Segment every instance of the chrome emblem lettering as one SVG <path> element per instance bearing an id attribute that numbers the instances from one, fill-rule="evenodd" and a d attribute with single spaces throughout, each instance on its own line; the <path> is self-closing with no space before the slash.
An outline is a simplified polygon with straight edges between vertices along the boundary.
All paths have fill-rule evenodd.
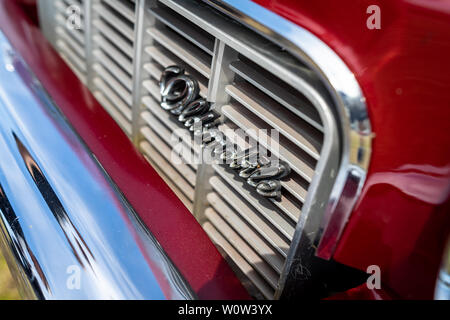
<path id="1" fill-rule="evenodd" d="M 203 146 L 207 148 L 230 168 L 238 172 L 239 176 L 246 180 L 247 184 L 255 188 L 258 194 L 268 198 L 281 199 L 281 180 L 285 178 L 290 174 L 291 170 L 287 163 L 280 161 L 270 161 L 265 157 L 261 156 L 255 148 L 248 149 L 243 151 L 236 145 L 225 139 L 218 128 L 220 121 L 220 114 L 213 110 L 213 105 L 200 96 L 199 84 L 197 80 L 186 74 L 184 69 L 178 66 L 169 66 L 163 72 L 160 80 L 161 108 L 175 116 L 179 122 L 196 136 L 201 138 Z"/>

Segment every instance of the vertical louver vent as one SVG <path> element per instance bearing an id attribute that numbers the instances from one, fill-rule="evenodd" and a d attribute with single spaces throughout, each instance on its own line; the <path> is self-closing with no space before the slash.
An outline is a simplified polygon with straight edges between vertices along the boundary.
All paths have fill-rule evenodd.
<path id="1" fill-rule="evenodd" d="M 68 63 L 93 92 L 98 100 L 122 128 L 190 210 L 255 297 L 273 299 L 280 290 L 280 280 L 298 239 L 300 221 L 304 221 L 317 194 L 311 191 L 327 166 L 321 164 L 333 163 L 324 142 L 336 138 L 324 128 L 321 116 L 332 114 L 329 94 L 315 71 L 305 65 L 283 48 L 201 1 L 193 0 L 87 0 L 81 1 L 58 0 L 52 2 L 55 15 L 46 32 Z M 159 83 L 162 73 L 167 66 L 181 66 L 188 75 L 199 82 L 200 96 L 208 100 L 219 117 L 217 127 L 226 138 L 236 142 L 242 151 L 257 147 L 272 159 L 280 161 L 291 169 L 289 175 L 281 180 L 281 196 L 277 198 L 265 196 L 226 164 L 196 161 L 212 151 L 200 143 L 194 143 L 194 137 L 176 117 L 162 108 Z M 82 6 L 81 19 L 84 28 L 78 30 L 66 30 L 67 9 L 72 3 Z M 41 8 L 49 8 L 48 0 L 40 0 Z M 53 24 L 57 33 L 51 32 Z"/>
<path id="2" fill-rule="evenodd" d="M 318 112 L 305 97 L 289 85 L 243 56 L 238 54 L 238 58 L 227 66 L 234 74 L 234 80 L 224 86 L 230 102 L 222 107 L 224 121 L 221 127 L 224 133 L 229 135 L 233 132 L 244 132 L 276 158 L 289 164 L 292 171 L 288 178 L 281 181 L 282 188 L 281 199 L 266 199 L 258 195 L 246 182 L 236 178 L 236 173 L 222 165 L 213 165 L 216 174 L 209 179 L 213 190 L 206 196 L 211 206 L 205 210 L 207 221 L 205 228 L 231 258 L 239 269 L 246 274 L 265 298 L 272 299 L 274 295 L 301 212 L 307 193 L 308 187 L 314 177 L 316 163 L 319 158 L 323 139 L 323 130 Z M 236 142 L 241 138 L 243 150 L 254 146 L 245 146 L 244 137 L 235 137 Z M 268 133 L 276 130 L 275 140 Z"/>
<path id="3" fill-rule="evenodd" d="M 198 156 L 200 151 L 198 146 L 194 146 L 193 141 L 188 135 L 182 134 L 180 124 L 176 119 L 165 112 L 161 112 L 160 101 L 159 82 L 163 69 L 169 66 L 178 65 L 186 68 L 186 73 L 191 75 L 199 81 L 201 97 L 207 98 L 208 92 L 208 85 L 211 74 L 211 68 L 214 45 L 214 38 L 182 16 L 158 2 L 158 6 L 147 11 L 153 23 L 145 30 L 145 35 L 149 40 L 149 45 L 144 48 L 145 62 L 143 67 L 147 75 L 143 81 L 144 95 L 142 99 L 145 109 L 141 114 L 143 127 L 139 130 L 143 138 L 140 143 L 141 149 L 149 159 L 164 175 L 188 208 L 192 211 L 198 166 L 195 161 L 190 160 Z M 178 150 L 180 155 L 183 159 L 174 156 L 172 151 L 175 145 L 186 150 Z M 183 140 L 182 145 L 172 136 L 181 131 L 179 138 Z M 176 166 L 171 162 L 176 161 Z"/>
<path id="4" fill-rule="evenodd" d="M 66 62 L 84 83 L 86 83 L 87 71 L 87 64 L 85 47 L 86 45 L 85 32 L 86 26 L 84 4 L 84 0 L 54 0 L 55 14 L 54 18 L 56 22 L 55 30 L 56 34 L 55 44 L 57 49 Z"/>
<path id="5" fill-rule="evenodd" d="M 132 135 L 132 110 L 133 74 L 135 13 L 135 5 L 134 1 L 126 0 L 102 0 L 93 4 L 93 63 L 92 67 L 93 71 L 93 86 L 94 94 L 98 100 L 128 135 Z"/>

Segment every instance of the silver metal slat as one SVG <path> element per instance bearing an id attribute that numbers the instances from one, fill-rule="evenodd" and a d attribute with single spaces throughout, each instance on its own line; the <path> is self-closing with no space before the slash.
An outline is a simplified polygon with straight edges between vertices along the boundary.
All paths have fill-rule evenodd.
<path id="1" fill-rule="evenodd" d="M 95 90 L 94 95 L 99 102 L 119 125 L 128 135 L 131 135 L 131 125 L 123 116 L 100 91 L 96 91 Z"/>
<path id="2" fill-rule="evenodd" d="M 156 101 L 161 101 L 161 95 L 159 87 L 155 81 L 156 80 L 147 80 L 143 82 L 143 85 L 146 90 L 147 90 Z"/>
<path id="3" fill-rule="evenodd" d="M 93 68 L 97 73 L 117 94 L 126 104 L 131 107 L 132 103 L 132 96 L 114 77 L 99 64 L 94 64 Z"/>
<path id="4" fill-rule="evenodd" d="M 293 236 L 295 229 L 292 225 L 281 216 L 280 213 L 273 209 L 270 201 L 266 199 L 261 198 L 257 198 L 247 190 L 241 187 L 235 179 L 237 179 L 235 174 L 226 172 L 223 168 L 218 165 L 213 165 L 213 167 L 218 174 L 230 185 L 232 186 L 235 192 L 239 194 L 247 201 L 265 217 L 284 237 L 290 241 L 292 241 Z M 230 196 L 234 193 L 230 192 L 229 194 L 223 194 L 224 197 Z"/>
<path id="5" fill-rule="evenodd" d="M 283 214 L 287 217 L 293 221 L 291 222 L 297 223 L 301 214 L 301 210 L 302 204 L 306 195 L 306 191 L 303 186 L 293 179 L 289 179 L 288 181 L 282 180 L 281 184 L 284 189 L 281 195 L 280 200 L 269 198 L 272 203 L 281 210 L 280 214 L 284 213 Z M 223 123 L 219 128 L 230 141 L 238 142 L 240 136 L 236 134 L 232 127 L 230 127 L 228 123 Z M 248 143 L 245 142 L 245 137 L 242 137 L 240 140 L 246 144 L 240 146 L 243 150 L 249 147 Z M 290 191 L 291 193 L 286 193 L 286 191 Z M 295 177 L 295 172 L 290 176 L 294 175 Z"/>
<path id="6" fill-rule="evenodd" d="M 260 118 L 276 129 L 287 138 L 302 149 L 312 157 L 318 161 L 322 145 L 322 138 L 320 133 L 313 130 L 308 130 L 309 125 L 302 126 L 302 121 L 297 118 L 291 113 L 283 108 L 283 106 L 278 106 L 270 101 L 264 100 L 265 97 L 257 92 L 252 86 L 245 83 L 237 83 L 234 85 L 227 85 L 226 92 L 236 100 Z"/>
<path id="7" fill-rule="evenodd" d="M 167 162 L 173 164 L 173 166 L 184 179 L 193 187 L 195 186 L 195 182 L 196 178 L 195 172 L 177 155 L 173 151 L 166 143 L 162 141 L 160 137 L 155 133 L 154 129 L 147 127 L 143 127 L 141 130 L 142 135 L 146 138 L 149 143 L 153 145 L 164 158 Z M 143 115 L 144 120 L 149 113 Z"/>
<path id="8" fill-rule="evenodd" d="M 78 57 L 67 45 L 66 43 L 61 40 L 57 40 L 57 45 L 58 49 L 62 51 L 66 57 L 70 60 L 75 69 L 81 73 L 84 74 L 86 73 L 86 66 L 85 62 Z"/>
<path id="9" fill-rule="evenodd" d="M 207 53 L 212 56 L 214 49 L 214 37 L 212 36 L 209 37 L 205 35 L 205 31 L 201 32 L 195 27 L 187 23 L 184 17 L 180 16 L 176 17 L 176 13 L 160 8 L 154 8 L 148 11 L 159 20 L 168 26 L 182 36 L 203 50 Z"/>
<path id="10" fill-rule="evenodd" d="M 184 142 L 180 143 L 181 138 L 180 140 L 179 136 L 169 130 L 165 125 L 155 118 L 151 112 L 144 111 L 141 115 L 142 118 L 154 132 L 156 132 L 161 139 L 169 146 L 170 146 L 175 153 L 182 159 L 184 163 L 188 165 L 192 168 L 194 172 L 198 169 L 198 160 L 193 152 Z M 191 181 L 190 179 L 191 184 L 195 186 L 195 175 Z"/>
<path id="11" fill-rule="evenodd" d="M 108 10 L 104 10 L 104 6 L 96 5 L 94 5 L 94 9 L 97 13 L 102 18 L 109 23 L 120 33 L 131 41 L 134 42 L 134 30 L 128 25 L 121 20 L 115 15 Z"/>
<path id="12" fill-rule="evenodd" d="M 126 71 L 131 75 L 132 73 L 133 67 L 132 62 L 121 53 L 113 46 L 106 41 L 103 37 L 96 35 L 98 36 L 94 36 L 94 42 L 98 44 L 101 49 L 107 53 L 116 61 L 117 65 L 119 65 Z"/>
<path id="13" fill-rule="evenodd" d="M 279 201 L 275 199 L 271 198 L 269 200 L 276 206 L 283 211 L 284 214 L 288 217 L 294 222 L 297 223 L 299 220 L 300 215 L 301 217 L 301 204 L 300 204 L 289 196 L 288 194 L 284 193 Z"/>
<path id="14" fill-rule="evenodd" d="M 196 156 L 200 155 L 201 149 L 200 145 L 196 144 L 192 138 L 190 132 L 186 131 L 180 131 L 180 127 L 172 120 L 167 112 L 161 112 L 161 107 L 156 103 L 154 99 L 146 95 L 142 100 L 142 102 L 153 115 L 161 122 L 167 127 L 181 140 L 185 143 L 185 145 L 193 150 Z"/>
<path id="15" fill-rule="evenodd" d="M 242 238 L 240 235 L 239 235 L 231 228 L 228 225 L 220 216 L 216 211 L 210 210 L 206 210 L 205 215 L 208 219 L 220 233 L 224 235 L 228 242 L 230 242 L 233 246 L 247 261 L 254 269 L 258 271 L 261 276 L 271 285 L 273 289 L 276 289 L 279 276 L 274 271 Z"/>
<path id="16" fill-rule="evenodd" d="M 126 41 L 120 36 L 114 30 L 101 20 L 95 20 L 94 19 L 93 24 L 101 33 L 104 37 L 105 37 L 112 43 L 116 46 L 131 59 L 134 57 L 133 45 Z"/>
<path id="17" fill-rule="evenodd" d="M 74 29 L 76 28 L 71 29 L 67 28 L 66 23 L 66 19 L 60 14 L 56 14 L 55 18 L 61 27 L 62 28 L 72 37 L 82 46 L 86 45 L 85 44 L 85 39 L 84 32 L 79 29 Z"/>
<path id="18" fill-rule="evenodd" d="M 111 100 L 111 104 L 115 106 L 130 123 L 131 123 L 132 119 L 132 115 L 131 108 L 125 104 L 109 86 L 100 78 L 96 78 L 92 81 L 96 86 L 103 94 L 103 95 L 107 97 L 110 102 Z"/>
<path id="19" fill-rule="evenodd" d="M 63 59 L 77 76 L 85 85 L 87 83 L 87 79 L 85 74 L 76 67 L 72 63 L 68 57 L 62 52 L 60 52 L 60 54 Z"/>
<path id="20" fill-rule="evenodd" d="M 63 2 L 65 2 L 67 6 L 67 7 L 72 6 L 77 6 L 81 8 L 82 8 L 83 4 L 83 1 L 69 0 L 63 0 Z M 84 14 L 84 10 L 81 10 L 80 12 L 83 16 Z"/>
<path id="21" fill-rule="evenodd" d="M 250 136 L 266 148 L 272 151 L 275 156 L 288 163 L 291 167 L 294 170 L 309 183 L 311 182 L 314 175 L 314 165 L 305 162 L 305 159 L 298 158 L 298 154 L 281 144 L 279 144 L 262 132 L 258 132 L 259 129 L 269 129 L 264 127 L 264 125 L 254 125 L 259 122 L 255 118 L 254 114 L 251 113 L 246 109 L 232 104 L 222 107 L 222 111 L 228 119 L 229 119 L 244 130 L 251 129 L 245 132 Z"/>
<path id="22" fill-rule="evenodd" d="M 202 225 L 207 234 L 218 247 L 222 248 L 232 261 L 238 266 L 241 271 L 255 286 L 263 295 L 267 299 L 274 299 L 274 290 L 268 285 L 245 259 L 238 253 L 234 247 L 230 245 L 228 241 L 221 235 L 211 223 L 206 222 Z M 207 209 L 208 211 L 213 209 Z"/>
<path id="23" fill-rule="evenodd" d="M 95 50 L 94 52 L 94 56 L 96 57 L 98 62 L 102 64 L 104 68 L 105 68 L 118 79 L 121 84 L 131 92 L 132 92 L 133 88 L 132 81 L 131 77 L 119 67 L 117 65 L 111 58 L 102 51 L 100 50 Z"/>
<path id="24" fill-rule="evenodd" d="M 285 260 L 280 256 L 279 256 L 275 250 L 264 242 L 261 237 L 240 218 L 220 197 L 217 193 L 214 192 L 207 195 L 207 198 L 210 204 L 223 219 L 228 222 L 233 229 L 257 252 L 259 256 L 263 258 L 279 275 L 281 273 Z M 274 283 L 275 287 L 276 283 Z"/>
<path id="25" fill-rule="evenodd" d="M 162 52 L 161 51 L 158 47 L 154 46 L 149 46 L 145 48 L 145 52 L 153 59 L 157 62 L 164 68 L 176 64 L 174 60 L 170 59 L 167 55 Z"/>
<path id="26" fill-rule="evenodd" d="M 129 7 L 122 2 L 124 1 L 112 0 L 101 0 L 116 10 L 116 12 L 120 14 L 127 19 L 132 23 L 135 23 L 135 14 L 134 9 Z"/>
<path id="27" fill-rule="evenodd" d="M 281 184 L 284 189 L 279 200 L 271 198 L 268 199 L 273 202 L 274 205 L 281 209 L 284 214 L 294 222 L 297 223 L 301 214 L 301 208 L 305 198 L 306 192 L 300 184 L 296 181 L 292 179 L 286 180 L 280 180 Z M 223 123 L 219 128 L 230 141 L 238 142 L 239 138 L 245 144 L 240 146 L 243 151 L 244 150 L 250 148 L 249 144 L 245 142 L 245 137 L 241 137 L 230 127 L 228 123 Z M 295 173 L 291 173 L 290 178 L 294 175 L 295 177 Z M 285 192 L 287 191 L 291 192 L 290 194 Z"/>
<path id="28" fill-rule="evenodd" d="M 188 182 L 174 169 L 172 165 L 163 158 L 159 153 L 155 147 L 152 147 L 148 141 L 144 141 L 140 143 L 141 150 L 143 150 L 145 154 L 155 162 L 159 168 L 177 187 L 189 200 L 191 202 L 193 202 L 194 196 L 194 190 Z"/>
<path id="29" fill-rule="evenodd" d="M 81 8 L 83 8 L 83 2 L 85 1 L 69 0 L 62 0 L 65 4 L 66 2 L 67 7 L 73 6 L 77 6 Z M 81 14 L 84 15 L 84 10 L 81 10 Z"/>
<path id="30" fill-rule="evenodd" d="M 159 81 L 161 77 L 162 73 L 162 69 L 159 64 L 151 62 L 144 64 L 144 69 L 151 75 L 154 80 Z M 206 98 L 207 98 L 208 92 L 207 86 L 203 83 L 199 81 L 200 95 L 201 97 Z M 189 73 L 190 72 L 186 73 L 189 74 Z"/>
<path id="31" fill-rule="evenodd" d="M 81 47 L 79 43 L 78 43 L 64 31 L 64 29 L 60 27 L 56 27 L 56 31 L 61 40 L 63 40 L 74 52 L 81 60 L 85 60 L 85 56 L 86 54 L 84 48 Z"/>
<path id="32" fill-rule="evenodd" d="M 162 47 L 156 46 L 149 46 L 145 48 L 145 52 L 154 60 L 152 61 L 157 63 L 164 68 L 174 65 L 178 65 L 185 68 L 187 74 L 193 76 L 199 83 L 200 89 L 202 95 L 207 96 L 208 88 L 208 79 L 199 73 L 185 62 L 176 56 L 166 49 Z"/>
<path id="33" fill-rule="evenodd" d="M 147 160 L 163 179 L 172 190 L 183 203 L 191 213 L 193 209 L 193 203 L 181 190 L 168 176 L 160 167 L 168 164 L 164 164 L 165 161 L 151 145 L 145 140 L 139 143 L 139 148 L 142 153 Z M 155 159 L 160 162 L 157 163 Z M 178 174 L 176 171 L 174 174 Z M 153 158 L 149 156 L 150 154 Z"/>
<path id="34" fill-rule="evenodd" d="M 324 105 L 330 102 L 326 97 L 328 92 L 323 86 L 317 74 L 313 71 L 309 69 L 295 57 L 289 54 L 287 50 L 283 50 L 268 39 L 239 24 L 231 23 L 227 17 L 221 16 L 206 6 L 198 6 L 197 3 L 190 0 L 159 0 L 164 4 L 193 23 L 202 28 L 213 35 L 219 40 L 246 57 L 250 57 L 254 63 L 264 67 L 271 73 L 282 77 L 283 81 L 291 85 L 311 101 L 315 107 L 323 109 Z"/>
<path id="35" fill-rule="evenodd" d="M 149 62 L 144 64 L 144 69 L 148 72 L 151 77 L 157 81 L 159 81 L 161 78 L 161 74 L 162 76 L 163 68 L 158 64 L 153 62 Z"/>
<path id="36" fill-rule="evenodd" d="M 74 5 L 79 7 L 81 9 L 80 12 L 81 18 L 85 17 L 84 16 L 83 4 L 72 1 L 67 1 L 55 0 L 54 2 L 55 6 L 59 11 L 61 13 L 65 16 L 68 16 L 68 12 L 67 10 L 70 6 Z"/>
<path id="37" fill-rule="evenodd" d="M 262 218 L 252 206 L 246 202 L 245 198 L 243 198 L 231 188 L 221 178 L 214 176 L 209 180 L 214 190 L 224 198 L 229 205 L 250 225 L 283 257 L 286 258 L 289 247 L 289 243 L 281 236 L 279 234 L 272 225 L 265 221 L 265 218 Z"/>
<path id="38" fill-rule="evenodd" d="M 165 30 L 160 30 L 154 27 L 150 27 L 152 28 L 147 29 L 147 33 L 155 40 L 160 44 L 184 61 L 201 74 L 205 77 L 209 79 L 211 72 L 211 57 L 181 37 L 174 33 L 170 34 Z"/>
<path id="39" fill-rule="evenodd" d="M 282 180 L 280 181 L 283 188 L 284 188 L 302 203 L 305 201 L 307 193 L 307 186 L 305 186 L 306 182 L 298 181 L 303 179 L 297 175 L 296 172 L 291 172 L 288 180 Z M 245 137 L 242 137 L 235 132 L 237 126 L 230 122 L 224 122 L 219 128 L 230 141 L 236 141 L 241 149 L 245 150 L 250 148 L 249 144 L 245 142 Z M 295 215 L 294 220 L 298 219 L 298 215 Z M 239 143 L 240 140 L 243 143 Z M 259 148 L 263 148 L 260 145 Z"/>
<path id="40" fill-rule="evenodd" d="M 295 96 L 288 92 L 281 84 L 281 79 L 277 83 L 264 76 L 265 75 L 256 71 L 246 64 L 240 61 L 237 61 L 230 64 L 230 68 L 240 76 L 275 100 L 319 130 L 324 131 L 323 127 L 321 123 L 320 117 L 316 109 L 305 99 L 300 98 L 299 96 Z"/>

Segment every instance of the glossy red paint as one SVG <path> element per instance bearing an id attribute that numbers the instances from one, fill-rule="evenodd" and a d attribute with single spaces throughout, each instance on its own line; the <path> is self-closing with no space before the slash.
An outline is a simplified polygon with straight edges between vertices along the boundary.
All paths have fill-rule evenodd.
<path id="1" fill-rule="evenodd" d="M 115 122 L 98 103 L 53 49 L 22 7 L 20 1 L 0 0 L 0 27 L 12 44 L 23 57 L 49 94 L 128 200 L 157 239 L 165 251 L 189 283 L 200 299 L 247 299 L 248 295 L 243 287 L 197 222 L 177 197 L 137 150 Z"/>
<path id="2" fill-rule="evenodd" d="M 450 47 L 450 5 L 449 1 L 408 0 L 312 1 L 304 0 L 253 0 L 256 2 L 313 32 L 337 52 L 355 74 L 367 99 L 373 129 L 375 133 L 373 158 L 365 187 L 333 258 L 343 263 L 363 270 L 374 263 L 381 267 L 383 283 L 402 298 L 431 298 L 438 266 L 449 225 L 450 137 L 448 133 L 450 126 L 450 79 L 448 55 Z M 0 24 L 14 44 L 25 57 L 63 111 L 141 215 L 149 227 L 201 297 L 239 297 L 245 295 L 233 276 L 198 225 L 187 213 L 180 202 L 134 149 L 119 129 L 49 46 L 40 34 L 9 0 L 2 0 L 0 14 Z M 381 9 L 381 30 L 366 29 L 367 7 L 376 3 Z M 344 294 L 352 298 L 378 298 L 359 287 Z M 153 195 L 152 200 L 141 197 L 143 193 Z"/>
<path id="3" fill-rule="evenodd" d="M 365 284 L 359 286 L 338 294 L 331 296 L 325 300 L 392 300 L 395 298 L 384 290 L 372 289 L 368 289 L 367 285 Z"/>
<path id="4" fill-rule="evenodd" d="M 432 298 L 438 268 L 450 223 L 450 61 L 450 1 L 444 0 L 358 0 L 337 1 L 329 0 L 316 1 L 304 0 L 253 0 L 270 10 L 309 30 L 329 45 L 338 54 L 354 73 L 366 97 L 371 121 L 375 136 L 371 164 L 365 187 L 333 257 L 338 261 L 365 271 L 368 265 L 380 265 L 382 272 L 382 282 L 402 298 Z M 365 12 L 369 5 L 378 5 L 381 10 L 381 30 L 370 30 L 365 26 L 369 15 Z"/>

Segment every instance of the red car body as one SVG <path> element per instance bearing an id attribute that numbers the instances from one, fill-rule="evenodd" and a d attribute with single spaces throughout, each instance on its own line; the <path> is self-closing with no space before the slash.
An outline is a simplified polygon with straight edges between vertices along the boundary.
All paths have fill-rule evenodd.
<path id="1" fill-rule="evenodd" d="M 400 298 L 432 298 L 436 277 L 450 225 L 449 193 L 450 189 L 450 81 L 448 54 L 450 50 L 450 1 L 409 0 L 397 1 L 349 1 L 255 0 L 260 4 L 280 15 L 308 29 L 334 49 L 354 73 L 366 97 L 373 131 L 375 135 L 370 168 L 362 194 L 337 248 L 334 258 L 341 263 L 363 270 L 370 265 L 379 265 L 382 272 L 382 281 Z M 367 7 L 375 4 L 381 8 L 381 30 L 368 30 L 365 24 L 369 16 L 366 12 Z"/>
<path id="2" fill-rule="evenodd" d="M 357 1 L 253 0 L 259 4 L 314 33 L 337 53 L 354 74 L 363 91 L 367 103 L 374 136 L 370 169 L 361 195 L 339 242 L 333 257 L 337 262 L 365 271 L 369 265 L 378 265 L 381 270 L 382 292 L 371 291 L 364 285 L 336 296 L 337 298 L 382 299 L 390 298 L 413 299 L 431 299 L 450 226 L 450 63 L 448 59 L 450 51 L 450 2 L 445 0 L 436 1 L 424 0 L 361 0 Z M 22 55 L 54 100 L 135 209 L 200 298 L 246 298 L 247 294 L 200 226 L 170 189 L 135 148 L 126 136 L 59 57 L 39 31 L 32 8 L 33 1 L 0 1 L 0 26 L 15 47 Z M 366 27 L 367 7 L 375 4 L 381 8 L 381 29 L 370 30 Z"/>

